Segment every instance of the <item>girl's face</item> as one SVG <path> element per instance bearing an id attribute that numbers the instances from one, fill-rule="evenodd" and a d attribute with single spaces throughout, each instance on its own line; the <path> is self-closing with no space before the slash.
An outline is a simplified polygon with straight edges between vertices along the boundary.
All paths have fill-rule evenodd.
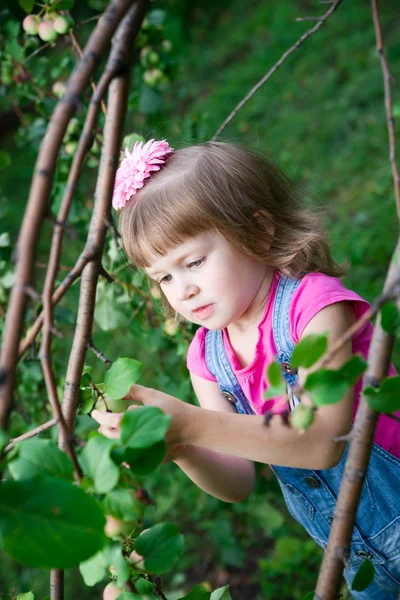
<path id="1" fill-rule="evenodd" d="M 215 330 L 234 325 L 239 329 L 245 329 L 254 323 L 258 324 L 269 290 L 272 274 L 270 269 L 258 261 L 245 255 L 233 248 L 225 238 L 215 232 L 207 231 L 187 239 L 180 245 L 170 250 L 161 257 L 157 256 L 151 266 L 146 269 L 147 274 L 153 279 L 159 282 L 162 290 L 172 308 L 188 321 L 204 326 L 208 329 Z"/>

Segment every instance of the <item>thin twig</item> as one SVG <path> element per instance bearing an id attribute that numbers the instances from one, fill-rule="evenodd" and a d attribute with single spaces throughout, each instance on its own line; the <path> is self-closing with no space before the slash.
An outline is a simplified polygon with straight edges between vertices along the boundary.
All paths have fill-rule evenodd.
<path id="1" fill-rule="evenodd" d="M 400 221 L 400 177 L 396 159 L 396 145 L 395 118 L 393 114 L 393 108 L 391 88 L 391 82 L 393 78 L 390 73 L 383 44 L 381 27 L 379 15 L 378 0 L 372 0 L 372 11 L 376 40 L 376 48 L 380 59 L 384 84 L 385 105 L 389 142 L 389 158 L 391 166 L 396 202 L 397 214 Z"/>
<path id="2" fill-rule="evenodd" d="M 240 109 L 245 105 L 260 88 L 279 68 L 289 55 L 296 51 L 303 42 L 317 31 L 323 24 L 326 20 L 338 7 L 341 4 L 342 0 L 335 0 L 327 11 L 320 19 L 318 23 L 304 34 L 301 37 L 293 46 L 286 51 L 278 61 L 268 72 L 252 89 L 245 97 L 235 108 L 219 128 L 215 134 L 211 139 L 211 141 L 215 141 L 221 133 L 232 120 Z"/>
<path id="3" fill-rule="evenodd" d="M 89 18 L 78 23 L 77 26 L 78 27 L 82 26 L 82 25 L 86 24 L 95 20 L 97 20 L 102 16 L 100 15 L 96 15 L 94 16 Z"/>
<path id="4" fill-rule="evenodd" d="M 39 426 L 34 429 L 19 436 L 15 438 L 10 439 L 10 443 L 4 448 L 3 453 L 5 454 L 9 452 L 16 444 L 30 438 L 34 437 L 53 427 L 57 424 L 57 420 L 58 419 L 54 418 Z"/>
<path id="5" fill-rule="evenodd" d="M 88 343 L 87 341 L 86 347 L 92 351 L 96 356 L 98 358 L 103 362 L 106 364 L 112 364 L 112 360 L 111 362 L 100 350 L 99 351 L 93 343 L 91 339 Z"/>
<path id="6" fill-rule="evenodd" d="M 73 49 L 74 49 L 77 56 L 79 60 L 81 60 L 83 55 L 82 50 L 79 44 L 73 31 L 70 31 L 69 35 Z M 103 100 L 101 100 L 101 105 L 104 116 L 106 113 L 106 106 Z M 96 85 L 92 79 L 91 82 L 91 86 L 93 90 L 94 94 L 96 94 Z"/>
<path id="7" fill-rule="evenodd" d="M 24 64 L 30 60 L 32 58 L 41 52 L 45 49 L 50 46 L 50 42 L 47 42 L 38 48 L 33 52 L 24 60 Z"/>

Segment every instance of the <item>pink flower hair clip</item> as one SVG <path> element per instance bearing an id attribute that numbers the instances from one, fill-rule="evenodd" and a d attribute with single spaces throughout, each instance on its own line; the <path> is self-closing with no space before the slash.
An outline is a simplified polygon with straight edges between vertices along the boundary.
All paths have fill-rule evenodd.
<path id="1" fill-rule="evenodd" d="M 143 142 L 136 142 L 132 152 L 125 148 L 125 157 L 116 173 L 112 202 L 114 209 L 119 210 L 126 206 L 129 201 L 136 192 L 143 187 L 145 179 L 149 177 L 152 171 L 158 171 L 168 155 L 173 152 L 173 148 L 171 148 L 166 140 L 156 141 L 152 139 L 143 145 Z"/>

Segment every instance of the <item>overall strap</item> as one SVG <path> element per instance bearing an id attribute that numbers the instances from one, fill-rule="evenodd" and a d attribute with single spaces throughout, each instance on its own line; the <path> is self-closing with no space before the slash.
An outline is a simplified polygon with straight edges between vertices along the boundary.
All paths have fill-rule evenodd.
<path id="1" fill-rule="evenodd" d="M 247 414 L 255 414 L 243 392 L 239 383 L 235 375 L 228 359 L 224 345 L 222 332 L 221 330 L 213 331 L 209 330 L 206 335 L 205 340 L 205 354 L 207 367 L 217 380 L 222 394 L 230 401 L 235 404 L 236 409 L 238 413 Z"/>
<path id="2" fill-rule="evenodd" d="M 290 332 L 289 308 L 293 293 L 300 283 L 301 279 L 293 279 L 283 275 L 278 283 L 273 310 L 273 334 L 278 353 L 277 360 L 282 369 L 282 373 L 288 385 L 288 393 L 290 409 L 293 410 L 299 401 L 293 393 L 291 387 L 297 380 L 297 370 L 291 369 L 290 362 L 295 345 L 292 340 Z M 222 330 L 213 331 L 209 330 L 205 337 L 205 357 L 208 370 L 214 375 L 224 396 L 234 404 L 239 413 L 248 414 L 255 414 L 241 388 L 227 356 L 223 340 Z"/>
<path id="3" fill-rule="evenodd" d="M 293 394 L 292 387 L 297 382 L 297 369 L 293 369 L 290 363 L 295 345 L 291 337 L 289 312 L 291 300 L 294 292 L 300 284 L 301 279 L 296 279 L 283 275 L 279 281 L 274 302 L 272 322 L 274 339 L 278 354 L 277 361 L 281 367 L 283 376 L 287 383 L 290 410 L 293 410 L 299 403 L 299 399 Z"/>

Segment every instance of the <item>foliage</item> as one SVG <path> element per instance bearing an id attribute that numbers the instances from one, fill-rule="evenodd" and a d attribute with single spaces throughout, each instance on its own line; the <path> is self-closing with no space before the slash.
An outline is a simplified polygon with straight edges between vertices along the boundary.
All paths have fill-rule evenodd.
<path id="1" fill-rule="evenodd" d="M 179 559 L 172 572 L 163 575 L 169 599 L 229 600 L 225 585 L 212 593 L 209 582 L 189 589 L 211 573 L 214 562 L 220 571 L 253 568 L 246 585 L 257 579 L 263 597 L 298 598 L 314 586 L 321 551 L 287 518 L 276 483 L 259 467 L 258 494 L 228 510 L 225 504 L 200 492 L 169 464 L 157 469 L 165 455 L 164 435 L 169 421 L 155 409 L 128 411 L 123 419 L 121 440 L 108 440 L 96 433 L 89 415 L 94 406 L 105 411 L 111 401 L 119 402 L 136 379 L 194 403 L 184 361 L 193 326 L 165 324 L 158 289 L 150 288 L 144 274 L 132 270 L 110 232 L 103 263 L 115 283 L 100 282 L 97 293 L 94 340 L 113 364 L 109 370 L 92 354 L 82 376 L 76 434 L 83 446 L 78 456 L 84 472 L 82 491 L 74 481 L 71 461 L 56 447 L 56 429 L 21 443 L 7 457 L 7 480 L 0 503 L 0 539 L 10 555 L 30 566 L 81 566 L 68 572 L 68 597 L 97 598 L 107 579 L 121 586 L 129 577 L 139 592 Z M 379 293 L 397 231 L 384 125 L 381 76 L 374 48 L 369 8 L 359 0 L 339 11 L 308 47 L 304 47 L 239 114 L 226 131 L 227 136 L 267 150 L 299 184 L 306 180 L 312 201 L 324 207 L 336 260 L 348 259 L 352 266 L 346 282 L 370 300 Z M 208 139 L 233 107 L 308 25 L 294 23 L 300 9 L 297 3 L 255 3 L 249 12 L 240 1 L 192 8 L 188 2 L 154 2 L 141 30 L 135 51 L 140 57 L 132 75 L 126 135 L 167 137 L 172 146 Z M 19 117 L 18 129 L 4 142 L 0 155 L 2 173 L 0 215 L 6 226 L 0 235 L 0 308 L 3 314 L 14 279 L 12 256 L 35 157 L 54 108 L 76 63 L 69 28 L 83 46 L 94 24 L 84 20 L 99 16 L 108 3 L 104 0 L 89 0 L 78 5 L 71 0 L 49 1 L 40 6 L 32 0 L 22 0 L 1 13 L 0 110 L 9 115 L 12 108 Z M 15 438 L 52 417 L 35 345 L 19 365 L 16 404 L 8 433 Z M 93 202 L 95 175 L 99 162 L 104 118 L 101 114 L 69 219 L 69 238 L 63 249 L 63 267 L 56 280 L 58 285 L 83 248 Z M 70 122 L 59 158 L 51 200 L 51 213 L 57 215 L 90 98 L 90 89 L 83 96 L 74 119 Z M 311 375 L 305 384 L 317 404 L 336 401 L 366 366 L 357 360 L 339 371 L 321 371 Z M 59 398 L 65 385 L 65 369 L 76 312 L 78 286 L 74 286 L 55 310 L 56 325 L 64 337 L 53 344 Z M 5 555 L 0 574 L 4 588 L 35 589 L 19 596 L 28 600 L 48 594 L 48 576 L 41 571 L 24 569 Z M 67 33 L 28 33 L 22 22 L 31 11 L 54 27 L 57 16 L 68 17 L 71 10 Z M 384 412 L 396 409 L 397 380 L 368 391 L 371 405 Z M 295 364 L 309 368 L 322 356 L 327 338 L 307 339 L 296 351 Z M 56 545 L 41 537 L 42 554 L 34 560 L 30 544 L 38 544 L 35 535 L 14 539 L 16 526 L 23 537 L 38 520 L 47 522 Z M 390 60 L 400 57 L 395 42 L 398 26 L 388 20 L 395 3 L 382 7 Z M 51 227 L 48 222 L 37 251 L 37 289 L 41 289 Z M 381 311 L 386 330 L 397 330 L 398 313 L 395 306 Z M 35 486 L 53 499 L 25 508 Z M 41 309 L 40 301 L 30 301 L 25 326 L 25 334 Z M 273 395 L 285 393 L 280 373 L 269 371 Z M 60 541 L 76 529 L 71 556 Z M 127 562 L 133 550 L 144 559 L 144 568 Z M 18 524 L 10 509 L 17 504 L 20 516 Z M 185 533 L 185 552 L 181 538 L 175 524 Z M 109 536 L 102 535 L 106 516 Z M 48 47 L 41 43 L 50 35 Z"/>

